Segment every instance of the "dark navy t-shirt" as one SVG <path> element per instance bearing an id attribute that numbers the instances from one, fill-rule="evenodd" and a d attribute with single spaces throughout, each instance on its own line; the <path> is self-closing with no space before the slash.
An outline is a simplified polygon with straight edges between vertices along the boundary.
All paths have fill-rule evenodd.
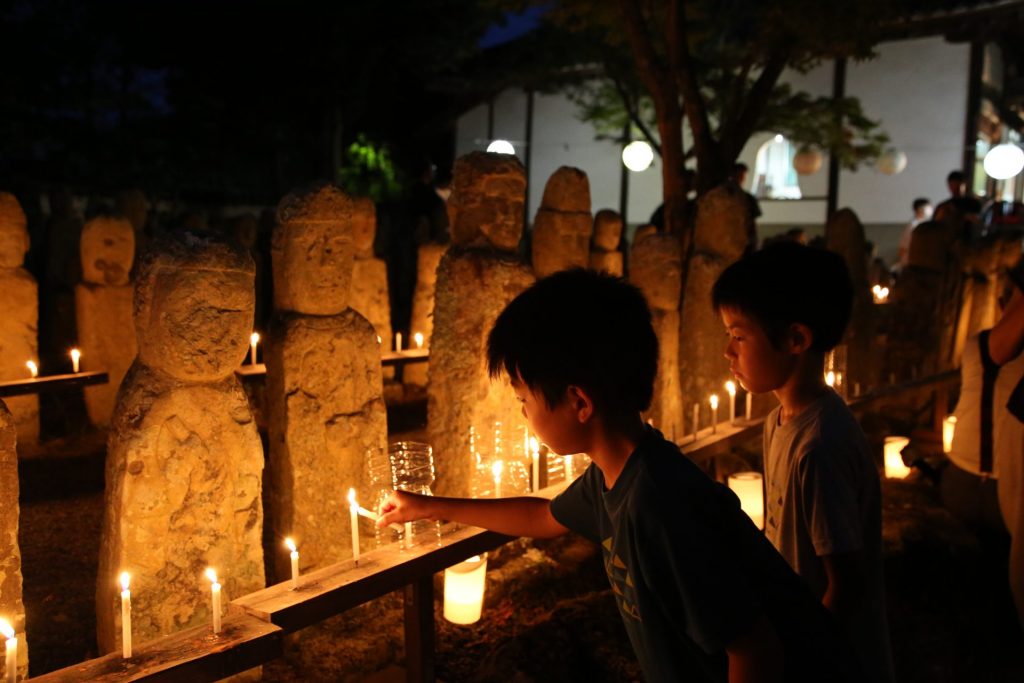
<path id="1" fill-rule="evenodd" d="M 829 614 L 740 508 L 738 498 L 726 487 L 711 480 L 657 431 L 649 427 L 612 489 L 606 491 L 602 472 L 594 465 L 551 502 L 551 513 L 560 524 L 601 545 L 606 571 L 629 637 L 648 681 L 727 681 L 726 647 L 737 637 L 746 634 L 762 613 L 766 615 L 783 641 L 787 681 L 860 681 L 851 669 L 852 658 Z"/>

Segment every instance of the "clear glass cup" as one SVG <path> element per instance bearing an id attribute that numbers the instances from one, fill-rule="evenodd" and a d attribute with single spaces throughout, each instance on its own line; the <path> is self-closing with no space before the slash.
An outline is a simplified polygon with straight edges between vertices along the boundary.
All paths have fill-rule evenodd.
<path id="1" fill-rule="evenodd" d="M 431 445 L 419 442 L 404 441 L 394 443 L 389 447 L 388 456 L 394 489 L 425 495 L 432 495 L 431 487 L 434 482 L 435 476 Z M 405 526 L 408 534 L 406 540 L 407 546 L 426 539 L 423 534 L 429 534 L 432 542 L 440 544 L 440 522 L 432 522 L 428 520 L 419 520 Z"/>

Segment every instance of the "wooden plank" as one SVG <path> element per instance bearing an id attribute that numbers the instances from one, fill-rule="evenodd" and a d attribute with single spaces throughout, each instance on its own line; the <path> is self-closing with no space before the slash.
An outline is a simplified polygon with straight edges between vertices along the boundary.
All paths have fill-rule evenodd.
<path id="1" fill-rule="evenodd" d="M 261 377 L 266 375 L 266 365 L 263 363 L 253 365 L 251 364 L 243 365 L 235 370 L 235 374 L 241 378 L 254 377 Z"/>
<path id="2" fill-rule="evenodd" d="M 385 352 L 381 354 L 382 366 L 397 366 L 425 362 L 429 361 L 429 349 L 411 349 L 400 352 Z M 235 371 L 236 375 L 242 379 L 266 376 L 266 366 L 263 362 L 255 365 L 249 364 L 239 366 Z"/>
<path id="3" fill-rule="evenodd" d="M 92 385 L 106 384 L 109 380 L 108 373 L 104 371 L 92 371 L 68 374 L 50 375 L 19 380 L 0 382 L 0 398 L 49 392 L 69 390 Z"/>
<path id="4" fill-rule="evenodd" d="M 429 683 L 434 682 L 435 636 L 433 575 L 427 575 L 419 578 L 405 588 L 404 605 L 405 646 L 406 660 L 406 679 L 408 683 Z"/>
<path id="5" fill-rule="evenodd" d="M 142 644 L 134 648 L 133 657 L 126 660 L 117 652 L 30 679 L 42 683 L 93 681 L 104 683 L 128 681 L 144 681 L 156 683 L 188 683 L 217 680 L 258 666 L 283 654 L 281 629 L 266 621 L 251 616 L 240 610 L 232 610 L 223 618 L 222 633 L 214 635 L 209 625 L 196 627 Z"/>

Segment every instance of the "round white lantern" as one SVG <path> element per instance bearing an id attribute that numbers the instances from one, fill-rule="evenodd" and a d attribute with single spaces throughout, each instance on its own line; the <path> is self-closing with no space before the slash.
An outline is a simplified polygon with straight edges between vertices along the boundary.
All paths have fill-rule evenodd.
<path id="1" fill-rule="evenodd" d="M 1010 143 L 1004 143 L 994 147 L 986 154 L 983 164 L 986 174 L 997 180 L 1007 179 L 1016 176 L 1024 167 L 1024 151 L 1014 144 Z"/>
<path id="2" fill-rule="evenodd" d="M 895 175 L 900 173 L 906 168 L 908 161 L 907 155 L 898 149 L 890 148 L 883 153 L 878 159 L 876 163 L 876 168 L 882 173 L 888 175 Z"/>
<path id="3" fill-rule="evenodd" d="M 496 139 L 491 142 L 486 149 L 487 152 L 492 153 L 515 155 L 515 148 L 509 141 L 501 139 Z"/>
<path id="4" fill-rule="evenodd" d="M 652 164 L 654 157 L 654 153 L 650 145 L 645 141 L 633 141 L 624 147 L 621 155 L 623 163 L 630 171 L 637 172 L 641 172 L 647 169 Z"/>
<path id="5" fill-rule="evenodd" d="M 802 148 L 794 155 L 793 162 L 793 167 L 799 175 L 810 175 L 816 172 L 822 167 L 823 157 L 819 150 L 811 148 Z"/>

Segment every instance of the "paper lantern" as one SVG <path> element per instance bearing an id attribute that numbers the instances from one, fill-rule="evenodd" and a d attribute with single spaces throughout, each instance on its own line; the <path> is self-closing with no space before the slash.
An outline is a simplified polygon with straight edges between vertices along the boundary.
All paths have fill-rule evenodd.
<path id="1" fill-rule="evenodd" d="M 764 516 L 763 479 L 760 473 L 752 471 L 745 471 L 732 474 L 728 479 L 728 487 L 734 491 L 740 500 L 741 508 L 751 519 L 759 529 L 764 529 Z"/>
<path id="2" fill-rule="evenodd" d="M 906 168 L 908 161 L 907 155 L 898 149 L 890 148 L 881 154 L 876 162 L 876 168 L 882 173 L 888 175 L 895 175 L 900 173 Z"/>
<path id="3" fill-rule="evenodd" d="M 487 152 L 492 153 L 515 155 L 515 148 L 509 141 L 501 139 L 496 139 L 491 142 L 486 149 Z"/>
<path id="4" fill-rule="evenodd" d="M 644 141 L 633 141 L 624 147 L 621 155 L 623 163 L 630 171 L 637 172 L 641 172 L 647 169 L 652 163 L 654 158 L 654 154 L 650 145 Z"/>
<path id="5" fill-rule="evenodd" d="M 986 154 L 983 164 L 985 172 L 994 179 L 999 180 L 1009 179 L 1019 174 L 1024 167 L 1024 152 L 1014 144 L 1005 143 L 995 146 Z"/>
<path id="6" fill-rule="evenodd" d="M 444 578 L 444 598 L 443 617 L 452 623 L 466 625 L 474 623 L 480 619 L 484 597 L 487 560 L 486 554 L 472 557 L 461 563 L 445 569 Z"/>
<path id="7" fill-rule="evenodd" d="M 891 436 L 884 439 L 884 466 L 886 478 L 895 479 L 905 479 L 910 473 L 910 468 L 905 465 L 902 456 L 902 451 L 909 443 L 909 437 Z"/>
<path id="8" fill-rule="evenodd" d="M 820 151 L 812 148 L 803 147 L 794 155 L 792 163 L 794 168 L 799 175 L 810 175 L 815 173 L 822 167 L 823 157 Z"/>

